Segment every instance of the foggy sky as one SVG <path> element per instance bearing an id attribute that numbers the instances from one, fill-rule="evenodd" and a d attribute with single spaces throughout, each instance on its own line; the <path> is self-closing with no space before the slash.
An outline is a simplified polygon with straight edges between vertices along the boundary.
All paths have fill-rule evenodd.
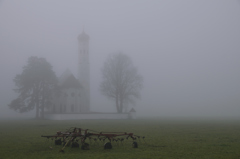
<path id="1" fill-rule="evenodd" d="M 91 111 L 114 111 L 114 104 L 99 93 L 99 85 L 102 80 L 100 69 L 109 54 L 120 51 L 129 55 L 132 59 L 139 72 L 144 78 L 144 86 L 141 100 L 137 101 L 135 108 L 140 116 L 152 115 L 157 116 L 215 116 L 219 117 L 234 116 L 240 116 L 240 4 L 238 0 L 180 0 L 149 0 L 116 1 L 110 0 L 87 0 L 77 1 L 43 0 L 39 1 L 25 0 L 20 1 L 16 0 L 8 1 L 1 0 L 0 5 L 0 71 L 1 75 L 0 92 L 0 117 L 14 116 L 18 114 L 6 107 L 17 95 L 11 90 L 15 87 L 12 79 L 18 74 L 22 72 L 22 68 L 26 63 L 29 56 L 37 56 L 46 58 L 51 64 L 58 77 L 68 68 L 77 76 L 77 54 L 78 50 L 77 37 L 83 30 L 90 36 L 90 62 L 91 94 Z M 31 115 L 35 113 L 20 114 L 20 116 Z"/>

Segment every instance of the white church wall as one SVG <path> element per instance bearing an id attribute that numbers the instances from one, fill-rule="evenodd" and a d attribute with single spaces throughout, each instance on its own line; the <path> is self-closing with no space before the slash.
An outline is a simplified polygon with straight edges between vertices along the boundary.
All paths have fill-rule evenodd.
<path id="1" fill-rule="evenodd" d="M 129 119 L 136 119 L 136 112 L 129 112 Z"/>
<path id="2" fill-rule="evenodd" d="M 129 114 L 127 113 L 117 114 L 119 113 L 101 113 L 97 114 L 99 113 L 92 114 L 94 113 L 88 114 L 89 113 L 85 114 L 45 114 L 45 118 L 47 119 L 54 120 L 71 120 L 88 119 L 129 119 Z"/>
<path id="3" fill-rule="evenodd" d="M 72 88 L 68 88 L 70 89 L 67 89 L 63 91 L 65 95 L 64 100 L 64 102 L 62 102 L 66 105 L 66 109 L 65 113 L 78 113 L 83 112 L 83 108 L 81 106 L 83 105 L 81 104 L 83 101 L 82 94 L 83 94 L 80 90 Z"/>
<path id="4" fill-rule="evenodd" d="M 89 112 L 90 108 L 90 73 L 89 54 L 89 36 L 83 31 L 78 37 L 79 52 L 78 55 L 78 79 L 81 84 L 83 88 L 82 90 L 84 91 L 81 105 L 82 111 L 83 112 Z"/>

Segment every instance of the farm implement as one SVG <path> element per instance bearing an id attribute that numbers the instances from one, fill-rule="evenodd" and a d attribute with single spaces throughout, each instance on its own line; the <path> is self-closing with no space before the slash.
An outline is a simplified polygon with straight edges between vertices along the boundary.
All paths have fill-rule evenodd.
<path id="1" fill-rule="evenodd" d="M 131 139 L 132 141 L 132 147 L 134 148 L 138 148 L 138 145 L 137 140 L 141 142 L 142 139 L 145 143 L 144 138 L 144 136 L 139 136 L 132 134 L 134 133 L 120 132 L 99 132 L 92 130 L 73 127 L 64 132 L 59 131 L 54 135 L 50 135 L 44 136 L 45 135 L 40 136 L 45 138 L 54 140 L 55 138 L 55 145 L 63 145 L 62 150 L 61 148 L 60 152 L 64 152 L 64 148 L 67 146 L 76 147 L 81 147 L 82 150 L 88 150 L 89 148 L 89 143 L 86 142 L 87 139 L 91 144 L 92 141 L 96 142 L 100 141 L 104 142 L 104 149 L 112 149 L 112 143 L 114 142 L 123 144 L 122 143 L 126 140 Z"/>

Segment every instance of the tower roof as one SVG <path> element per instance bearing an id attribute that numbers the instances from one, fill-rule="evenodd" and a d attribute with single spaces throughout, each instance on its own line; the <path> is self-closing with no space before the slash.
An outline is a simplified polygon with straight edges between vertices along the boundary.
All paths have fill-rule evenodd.
<path id="1" fill-rule="evenodd" d="M 89 35 L 86 34 L 84 30 L 83 30 L 81 34 L 78 36 L 78 40 L 81 41 L 88 41 L 89 39 Z"/>

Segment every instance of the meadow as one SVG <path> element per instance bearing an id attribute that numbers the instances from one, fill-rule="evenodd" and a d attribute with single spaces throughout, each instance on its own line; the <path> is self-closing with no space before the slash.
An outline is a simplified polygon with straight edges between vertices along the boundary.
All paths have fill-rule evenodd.
<path id="1" fill-rule="evenodd" d="M 21 159 L 33 159 L 44 158 L 49 159 L 62 158 L 66 159 L 74 158 L 95 159 L 93 158 L 116 159 L 120 158 L 129 159 L 150 159 L 154 158 L 159 159 L 215 159 L 236 159 L 240 158 L 240 120 L 204 120 L 194 119 L 188 120 L 180 119 L 167 119 L 141 118 L 143 119 L 129 120 L 82 120 L 62 121 L 40 120 L 0 120 L 0 135 L 1 139 L 0 148 L 0 159 L 16 158 Z M 138 148 L 132 148 L 132 143 L 130 139 L 121 144 L 113 143 L 113 149 L 104 151 L 102 142 L 99 142 L 90 144 L 90 150 L 82 150 L 79 148 L 66 147 L 64 153 L 60 153 L 61 146 L 57 145 L 54 145 L 54 141 L 43 138 L 40 135 L 52 135 L 56 133 L 56 131 L 63 131 L 70 127 L 78 127 L 101 131 L 110 131 L 131 132 L 137 135 L 145 136 L 145 142 L 138 142 Z"/>

